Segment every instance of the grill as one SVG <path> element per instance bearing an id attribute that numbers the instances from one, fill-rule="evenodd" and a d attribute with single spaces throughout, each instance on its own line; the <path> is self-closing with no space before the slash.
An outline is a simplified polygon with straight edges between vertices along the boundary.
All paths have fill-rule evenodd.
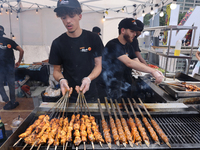
<path id="1" fill-rule="evenodd" d="M 200 149 L 200 117 L 198 113 L 197 112 L 193 112 L 188 112 L 165 113 L 157 112 L 151 112 L 152 118 L 157 122 L 169 139 L 169 141 L 171 145 L 171 149 L 196 149 Z M 38 117 L 40 114 L 44 114 L 45 111 L 38 111 L 38 109 L 35 109 L 26 119 L 22 124 L 1 147 L 0 150 L 21 150 L 25 144 L 22 140 L 16 145 L 18 146 L 12 147 L 12 145 L 19 139 L 18 136 L 19 134 L 25 131 L 27 127 L 31 125 Z M 150 140 L 150 147 L 148 148 L 143 142 L 141 146 L 136 146 L 135 144 L 133 148 L 132 148 L 127 144 L 126 150 L 127 149 L 170 149 L 161 139 L 159 136 L 159 140 L 161 143 L 161 145 L 154 144 L 154 142 L 150 136 L 147 129 L 145 128 L 147 134 Z M 91 113 L 96 119 L 97 124 L 100 126 L 100 132 L 103 134 L 101 123 L 101 117 L 99 113 L 100 112 L 91 112 Z M 107 145 L 108 144 L 103 144 L 103 148 L 97 143 L 95 143 L 95 148 L 96 150 L 101 149 L 109 149 Z M 112 143 L 112 149 L 124 149 L 124 147 L 123 146 L 119 147 Z M 67 149 L 76 149 L 75 146 L 71 143 L 69 143 Z M 107 112 L 104 112 L 105 119 L 109 124 L 109 117 Z M 86 143 L 86 147 L 88 150 L 92 149 L 92 147 L 90 143 Z M 47 148 L 47 144 L 40 147 L 40 150 L 46 150 Z M 127 114 L 124 112 L 122 112 L 122 116 L 123 115 L 125 119 L 128 118 Z M 142 123 L 142 118 L 138 112 L 136 112 L 138 117 L 141 121 Z M 63 150 L 63 146 L 58 146 L 57 150 Z M 31 146 L 27 146 L 24 150 L 28 150 L 32 147 Z M 56 148 L 52 145 L 49 150 L 53 150 Z M 82 144 L 77 148 L 82 149 L 83 149 L 83 144 Z M 70 111 L 67 115 L 67 116 L 71 116 L 72 114 Z M 147 117 L 148 121 L 150 121 L 149 117 L 146 115 L 143 116 Z M 37 146 L 32 149 L 37 150 Z M 134 118 L 132 113 L 130 113 L 133 118 Z M 143 127 L 145 127 L 144 125 L 143 123 Z"/>

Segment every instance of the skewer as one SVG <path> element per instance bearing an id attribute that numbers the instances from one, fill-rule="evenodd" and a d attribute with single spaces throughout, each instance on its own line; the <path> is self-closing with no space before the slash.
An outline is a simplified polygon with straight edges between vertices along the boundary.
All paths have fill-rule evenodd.
<path id="1" fill-rule="evenodd" d="M 132 100 L 134 101 L 134 105 L 135 104 L 143 119 L 142 118 L 143 122 L 148 130 L 152 138 L 156 143 L 156 144 L 160 145 L 160 143 L 157 135 L 150 124 L 149 123 L 146 117 L 145 118 L 141 110 L 134 99 L 133 97 Z"/>
<path id="2" fill-rule="evenodd" d="M 143 128 L 142 125 L 140 126 L 142 127 L 139 127 L 137 121 L 138 121 L 141 125 L 141 123 L 138 117 L 137 119 L 137 117 L 136 112 L 135 112 L 132 104 L 129 98 L 127 98 L 130 106 L 135 118 L 136 124 L 138 126 L 138 130 L 139 130 L 141 135 L 143 139 L 143 140 L 147 146 L 148 148 L 150 144 L 149 141 L 147 134 L 146 136 L 145 128 L 143 132 L 145 133 L 142 133 Z"/>
<path id="3" fill-rule="evenodd" d="M 50 144 L 48 144 L 47 149 L 48 150 L 50 146 Z"/>
<path id="4" fill-rule="evenodd" d="M 22 149 L 23 150 L 25 149 L 28 144 L 26 143 Z"/>
<path id="5" fill-rule="evenodd" d="M 37 139 L 31 147 L 30 150 L 32 150 L 36 143 L 37 143 Z"/>
<path id="6" fill-rule="evenodd" d="M 40 149 L 41 145 L 42 144 L 40 144 L 37 149 L 38 150 Z"/>
<path id="7" fill-rule="evenodd" d="M 68 142 L 66 142 L 65 149 L 66 150 L 68 145 Z"/>
<path id="8" fill-rule="evenodd" d="M 108 104 L 106 96 L 105 98 L 105 103 L 106 101 L 105 105 L 106 103 L 106 108 L 109 115 L 110 121 L 110 125 L 112 130 L 112 128 L 111 123 L 111 119 L 113 119 L 111 115 L 111 114 Z M 115 141 L 117 146 L 120 146 L 119 137 L 118 133 L 117 131 L 118 140 Z M 114 131 L 112 131 L 112 132 L 113 132 Z M 114 134 L 113 135 L 114 137 Z"/>
<path id="9" fill-rule="evenodd" d="M 122 124 L 126 135 L 127 139 L 129 138 L 128 143 L 129 141 L 130 146 L 133 147 L 132 138 L 131 134 L 128 128 L 128 126 L 125 120 L 126 119 L 124 119 L 118 104 L 117 100 L 115 98 L 115 104 L 120 116 L 121 120 L 121 123 L 123 118 L 124 120 L 124 124 Z M 130 139 L 131 136 L 131 141 Z"/>
<path id="10" fill-rule="evenodd" d="M 20 138 L 16 143 L 14 143 L 13 147 L 14 147 L 24 138 Z"/>
<path id="11" fill-rule="evenodd" d="M 98 98 L 98 102 L 101 116 L 102 120 L 105 120 L 102 109 L 101 104 L 99 99 Z M 111 142 L 108 142 L 107 144 L 110 149 L 111 149 Z M 104 137 L 105 137 L 105 133 L 104 132 Z M 107 123 L 106 124 L 107 126 Z M 109 135 L 110 137 L 110 134 Z M 105 138 L 105 139 L 106 139 L 107 138 Z M 107 141 L 106 140 L 106 142 L 107 142 Z"/>
<path id="12" fill-rule="evenodd" d="M 83 144 L 84 142 L 84 150 L 86 150 L 86 146 L 84 141 Z"/>
<path id="13" fill-rule="evenodd" d="M 171 148 L 171 146 L 167 137 L 160 127 L 153 118 L 152 118 L 150 114 L 144 105 L 141 99 L 139 98 L 138 98 L 144 109 L 148 115 L 151 120 L 151 123 L 156 130 L 157 132 L 161 137 L 164 142 Z M 155 126 L 156 125 L 158 126 Z M 158 132 L 159 131 L 161 132 Z"/>
<path id="14" fill-rule="evenodd" d="M 122 144 L 124 145 L 125 148 L 126 146 L 126 137 L 124 132 L 120 121 L 116 113 L 113 102 L 112 103 L 112 99 L 110 99 L 111 107 L 113 111 L 114 114 L 117 127 L 120 139 L 121 142 L 122 140 Z M 117 123 L 117 119 L 119 122 L 120 123 Z"/>
<path id="15" fill-rule="evenodd" d="M 132 131 L 130 132 L 133 132 L 133 144 L 135 141 L 137 146 L 139 142 L 140 146 L 142 141 L 142 140 L 140 136 L 136 126 L 133 120 L 133 119 L 130 114 L 127 107 L 123 98 L 122 99 L 124 106 L 125 109 L 128 115 L 129 119 L 129 126 L 130 126 Z"/>

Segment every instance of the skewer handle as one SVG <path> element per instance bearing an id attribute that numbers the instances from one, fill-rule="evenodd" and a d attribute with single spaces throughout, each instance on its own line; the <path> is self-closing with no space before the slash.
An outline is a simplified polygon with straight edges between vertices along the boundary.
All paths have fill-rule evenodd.
<path id="1" fill-rule="evenodd" d="M 130 114 L 127 107 L 125 102 L 123 98 L 122 97 L 122 101 L 125 109 L 127 113 L 129 118 L 131 118 Z"/>
<path id="2" fill-rule="evenodd" d="M 111 107 L 113 111 L 115 118 L 116 119 L 118 119 L 118 117 L 115 110 L 114 105 L 112 101 L 112 99 L 110 99 Z"/>
<path id="3" fill-rule="evenodd" d="M 132 98 L 133 101 L 136 106 L 142 117 L 143 119 L 144 117 L 144 116 L 141 110 L 137 104 L 134 98 Z"/>
<path id="4" fill-rule="evenodd" d="M 129 98 L 127 98 L 131 109 L 135 118 L 137 118 L 137 116 L 135 112 L 131 102 Z"/>
<path id="5" fill-rule="evenodd" d="M 110 109 L 108 105 L 107 97 L 105 97 L 105 104 L 110 118 L 111 116 L 112 118 L 111 114 Z"/>
<path id="6" fill-rule="evenodd" d="M 144 109 L 148 115 L 151 120 L 153 120 L 153 119 L 148 111 L 144 105 L 141 99 L 139 98 L 138 98 Z"/>
<path id="7" fill-rule="evenodd" d="M 97 101 L 98 100 L 99 107 L 102 120 L 105 120 L 102 110 L 101 103 L 100 104 L 100 99 L 98 97 Z"/>
<path id="8" fill-rule="evenodd" d="M 117 100 L 115 98 L 115 104 L 121 118 L 123 118 L 121 111 L 118 104 Z"/>

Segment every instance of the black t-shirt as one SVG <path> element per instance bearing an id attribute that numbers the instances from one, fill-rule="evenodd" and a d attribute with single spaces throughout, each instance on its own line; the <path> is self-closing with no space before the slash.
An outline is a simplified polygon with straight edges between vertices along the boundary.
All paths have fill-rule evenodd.
<path id="1" fill-rule="evenodd" d="M 102 72 L 101 77 L 104 82 L 105 88 L 106 86 L 107 97 L 110 98 L 117 98 L 121 97 L 121 88 L 123 88 L 123 75 L 126 68 L 127 68 L 126 65 L 121 62 L 118 58 L 119 57 L 123 55 L 127 55 L 127 56 L 132 58 L 136 58 L 135 54 L 133 53 L 132 46 L 128 43 L 125 45 L 121 44 L 117 38 L 108 42 L 105 47 L 104 50 L 102 57 L 102 68 L 103 68 Z"/>
<path id="2" fill-rule="evenodd" d="M 17 45 L 18 46 L 15 41 L 12 40 L 5 37 L 0 37 L 0 72 L 5 71 L 5 70 L 8 71 L 14 71 L 14 67 L 15 59 L 13 49 L 16 49 Z"/>
<path id="3" fill-rule="evenodd" d="M 80 86 L 82 83 L 82 79 L 90 74 L 94 68 L 95 64 L 94 59 L 96 57 L 102 56 L 103 45 L 101 40 L 99 36 L 96 34 L 89 31 L 83 30 L 82 29 L 82 34 L 78 37 L 77 38 L 73 38 L 69 37 L 66 33 L 64 33 L 53 41 L 51 48 L 49 59 L 49 63 L 53 65 L 62 65 L 63 67 L 63 74 L 64 76 L 68 81 L 69 86 L 75 88 L 76 85 Z M 90 85 L 90 89 L 85 94 L 86 98 L 88 98 L 96 96 L 96 85 L 95 80 L 93 80 Z M 72 96 L 77 97 L 77 94 L 75 90 L 73 90 Z"/>
<path id="4" fill-rule="evenodd" d="M 141 52 L 141 49 L 140 51 L 138 40 L 136 36 L 133 40 L 133 42 L 131 42 L 131 44 L 133 47 L 134 51 L 137 51 Z"/>

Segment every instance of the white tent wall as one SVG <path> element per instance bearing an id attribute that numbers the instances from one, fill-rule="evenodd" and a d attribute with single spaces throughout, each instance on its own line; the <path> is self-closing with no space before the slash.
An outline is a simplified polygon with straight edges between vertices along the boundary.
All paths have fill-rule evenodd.
<path id="1" fill-rule="evenodd" d="M 16 37 L 15 41 L 24 49 L 24 63 L 30 63 L 37 62 L 48 59 L 51 44 L 54 39 L 63 33 L 67 31 L 63 24 L 60 18 L 57 18 L 55 14 L 52 9 L 41 9 L 36 15 L 35 10 L 31 10 L 23 12 L 19 14 L 19 19 L 18 22 L 16 18 L 16 14 L 11 14 L 11 20 L 12 32 L 15 36 Z M 100 13 L 83 13 L 83 16 L 80 22 L 81 29 L 82 28 L 91 31 L 94 26 L 98 26 L 99 27 L 103 30 L 102 14 Z M 2 16 L 1 14 L 0 17 L 0 25 L 3 25 L 5 29 L 6 37 L 10 38 L 10 26 L 9 15 L 7 15 L 4 11 Z M 14 51 L 16 60 L 18 60 L 19 55 L 18 51 Z"/>

